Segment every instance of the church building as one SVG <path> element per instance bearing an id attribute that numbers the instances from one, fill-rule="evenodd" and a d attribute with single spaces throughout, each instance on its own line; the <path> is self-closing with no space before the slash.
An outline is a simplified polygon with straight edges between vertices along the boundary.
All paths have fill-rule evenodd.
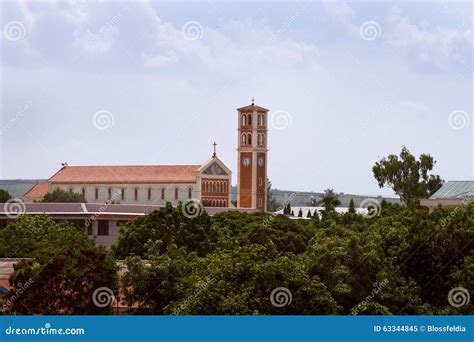
<path id="1" fill-rule="evenodd" d="M 105 203 L 151 205 L 163 205 L 169 202 L 175 205 L 190 199 L 200 200 L 204 206 L 228 208 L 233 207 L 231 199 L 232 172 L 217 156 L 215 143 L 212 158 L 200 165 L 151 165 L 129 166 L 64 166 L 46 182 L 35 185 L 22 197 L 25 204 L 41 200 L 48 193 L 58 189 L 83 195 L 88 203 L 97 204 Z M 265 211 L 267 192 L 267 121 L 268 109 L 254 105 L 253 99 L 251 105 L 237 109 L 238 117 L 238 146 L 237 207 Z"/>

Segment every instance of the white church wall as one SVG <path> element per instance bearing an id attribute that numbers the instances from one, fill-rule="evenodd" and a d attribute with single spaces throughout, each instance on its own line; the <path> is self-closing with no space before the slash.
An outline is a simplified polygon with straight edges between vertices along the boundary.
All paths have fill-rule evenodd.
<path id="1" fill-rule="evenodd" d="M 66 191 L 70 191 L 81 194 L 84 187 L 85 191 L 85 198 L 88 203 L 106 203 L 109 199 L 109 189 L 111 189 L 111 199 L 114 203 L 127 204 L 132 204 L 163 205 L 169 202 L 176 205 L 179 201 L 184 202 L 189 198 L 188 189 L 192 188 L 191 197 L 200 199 L 200 190 L 195 183 L 170 183 L 168 184 L 81 184 L 54 184 L 51 190 L 60 189 Z M 125 189 L 125 196 L 122 200 L 121 193 L 121 189 Z M 165 188 L 165 195 L 163 200 L 161 194 L 162 188 Z M 99 189 L 98 194 L 98 199 L 95 198 L 95 188 Z M 175 199 L 175 189 L 178 188 L 178 200 Z M 148 189 L 151 188 L 151 198 L 148 200 Z M 137 198 L 135 200 L 135 189 L 138 189 Z"/>

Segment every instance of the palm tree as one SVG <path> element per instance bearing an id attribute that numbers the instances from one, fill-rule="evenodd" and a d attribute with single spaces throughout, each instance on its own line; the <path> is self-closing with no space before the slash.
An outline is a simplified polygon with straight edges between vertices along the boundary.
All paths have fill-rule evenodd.
<path id="1" fill-rule="evenodd" d="M 326 189 L 322 198 L 319 202 L 324 207 L 326 212 L 334 212 L 336 207 L 340 205 L 341 203 L 338 198 L 333 189 Z"/>

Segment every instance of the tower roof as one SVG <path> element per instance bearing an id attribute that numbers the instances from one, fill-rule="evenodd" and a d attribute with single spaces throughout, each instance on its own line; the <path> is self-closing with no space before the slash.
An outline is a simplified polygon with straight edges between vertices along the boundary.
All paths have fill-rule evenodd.
<path id="1" fill-rule="evenodd" d="M 248 111 L 252 110 L 263 111 L 267 112 L 270 110 L 259 106 L 257 106 L 253 104 L 250 105 L 246 106 L 236 109 L 239 111 Z"/>

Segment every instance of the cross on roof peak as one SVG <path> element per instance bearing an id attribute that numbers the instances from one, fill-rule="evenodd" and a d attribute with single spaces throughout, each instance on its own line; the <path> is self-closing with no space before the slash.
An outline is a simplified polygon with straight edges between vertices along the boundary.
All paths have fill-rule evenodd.
<path id="1" fill-rule="evenodd" d="M 216 156 L 216 149 L 217 143 L 215 142 L 211 145 L 213 145 L 214 152 L 213 153 L 213 158 L 217 157 Z"/>

